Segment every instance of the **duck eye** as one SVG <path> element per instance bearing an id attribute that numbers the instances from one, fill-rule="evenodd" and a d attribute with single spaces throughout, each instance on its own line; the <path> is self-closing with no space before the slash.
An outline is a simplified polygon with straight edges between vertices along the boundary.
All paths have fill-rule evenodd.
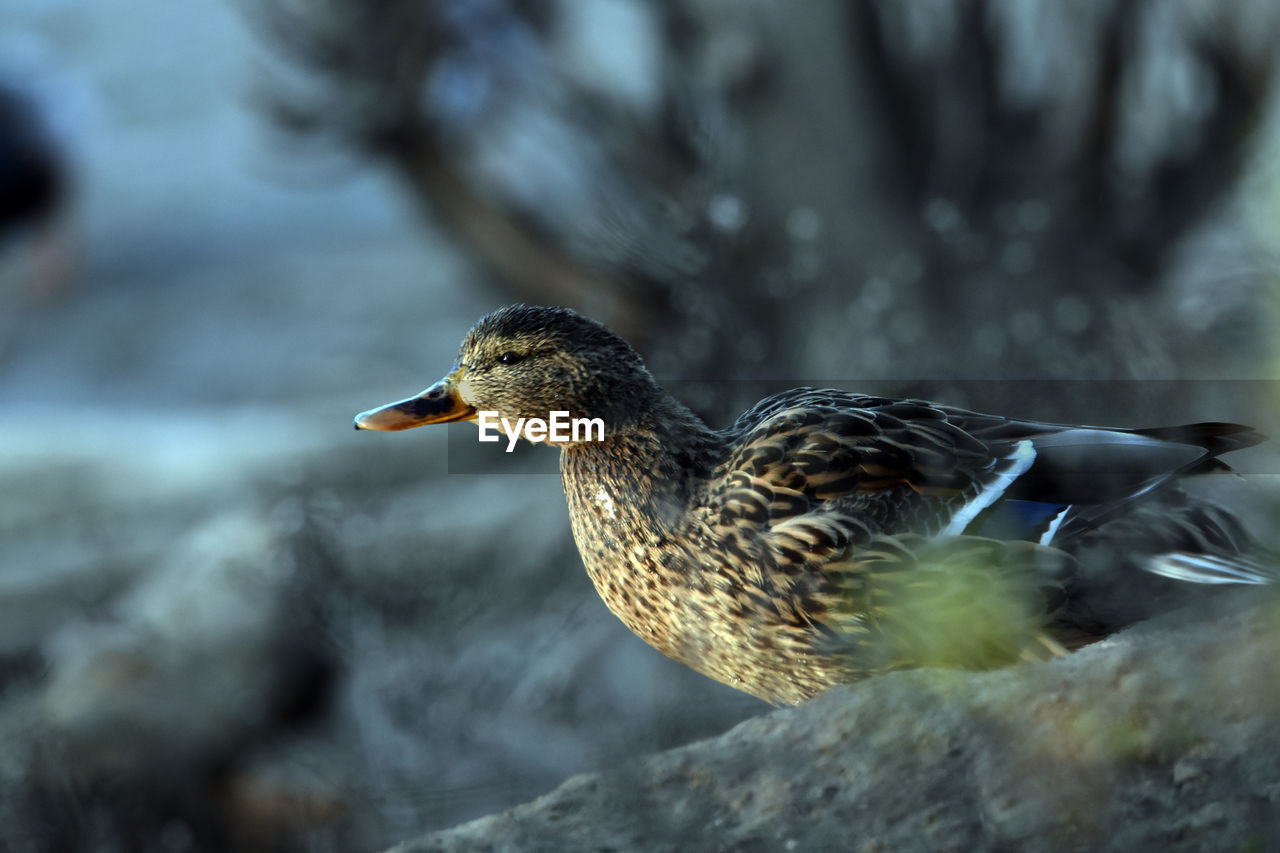
<path id="1" fill-rule="evenodd" d="M 506 365 L 512 365 L 524 360 L 525 356 L 515 352 L 507 351 L 500 354 L 497 359 L 499 363 Z"/>

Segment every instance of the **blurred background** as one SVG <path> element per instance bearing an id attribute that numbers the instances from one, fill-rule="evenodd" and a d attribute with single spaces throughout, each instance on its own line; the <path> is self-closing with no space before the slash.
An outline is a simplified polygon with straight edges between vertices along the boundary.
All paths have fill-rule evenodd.
<path id="1" fill-rule="evenodd" d="M 472 425 L 397 435 L 353 434 L 353 413 L 418 391 L 447 371 L 464 331 L 484 312 L 514 301 L 571 305 L 623 331 L 672 390 L 721 426 L 760 396 L 806 382 L 935 399 L 1041 419 L 1132 425 L 1235 419 L 1277 434 L 1275 343 L 1280 186 L 1277 66 L 1280 8 L 1266 0 L 916 0 L 670 0 L 265 0 L 261 2 L 9 0 L 0 9 L 0 843 L 6 850 L 369 850 L 531 799 L 567 777 L 717 733 L 769 707 L 668 661 L 630 635 L 595 596 L 572 544 L 552 450 L 477 456 Z M 1264 537 L 1276 509 L 1276 450 L 1261 446 L 1233 459 L 1248 478 L 1223 484 Z"/>

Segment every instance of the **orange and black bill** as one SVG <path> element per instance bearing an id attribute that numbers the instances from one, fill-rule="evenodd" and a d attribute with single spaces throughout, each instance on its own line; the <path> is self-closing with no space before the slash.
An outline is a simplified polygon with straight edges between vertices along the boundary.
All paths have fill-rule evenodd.
<path id="1" fill-rule="evenodd" d="M 423 425 L 475 419 L 477 410 L 464 402 L 458 393 L 456 372 L 436 383 L 417 396 L 364 412 L 356 416 L 354 423 L 355 429 L 383 430 L 387 431 L 407 429 Z"/>

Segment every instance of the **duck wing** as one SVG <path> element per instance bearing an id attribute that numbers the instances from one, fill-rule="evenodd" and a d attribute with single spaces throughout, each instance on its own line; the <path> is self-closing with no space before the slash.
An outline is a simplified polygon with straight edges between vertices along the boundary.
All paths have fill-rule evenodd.
<path id="1" fill-rule="evenodd" d="M 1124 512 L 1134 502 L 1182 476 L 1229 468 L 1217 458 L 1221 453 L 1258 443 L 1263 437 L 1246 426 L 1210 422 L 1180 427 L 1130 430 L 1035 422 L 978 413 L 919 400 L 901 400 L 806 388 L 771 397 L 741 417 L 731 430 L 738 436 L 722 474 L 723 485 L 749 483 L 786 491 L 797 513 L 846 510 L 851 516 L 850 524 L 875 532 L 953 535 L 967 533 L 1047 543 L 1092 529 Z"/>
<path id="2" fill-rule="evenodd" d="M 727 449 L 701 496 L 696 535 L 689 536 L 691 561 L 709 568 L 703 577 L 712 595 L 730 599 L 736 616 L 760 628 L 800 629 L 851 678 L 886 669 L 923 665 L 982 667 L 1060 652 L 1063 646 L 1099 635 L 1152 613 L 1151 584 L 1263 582 L 1272 578 L 1239 557 L 1245 533 L 1226 513 L 1188 503 L 1182 490 L 1167 485 L 1180 476 L 1225 468 L 1216 455 L 1261 440 L 1253 431 L 1232 424 L 1206 424 L 1158 430 L 1119 430 L 1033 422 L 986 415 L 918 400 L 895 400 L 827 390 L 800 389 L 762 401 L 722 436 Z M 799 701 L 781 687 L 757 693 L 773 701 Z"/>
<path id="3" fill-rule="evenodd" d="M 915 549 L 910 543 L 945 535 L 954 539 L 1034 464 L 1034 446 L 1025 438 L 983 442 L 952 422 L 946 409 L 915 401 L 894 401 L 833 391 L 802 389 L 768 399 L 741 418 L 726 438 L 729 452 L 710 476 L 700 518 L 702 560 L 720 564 L 716 573 L 727 584 L 739 587 L 753 613 L 800 625 L 831 609 L 831 595 L 846 596 L 850 583 L 863 583 L 880 567 L 893 566 L 894 575 L 913 562 L 903 555 Z M 894 559 L 871 559 L 886 548 Z"/>

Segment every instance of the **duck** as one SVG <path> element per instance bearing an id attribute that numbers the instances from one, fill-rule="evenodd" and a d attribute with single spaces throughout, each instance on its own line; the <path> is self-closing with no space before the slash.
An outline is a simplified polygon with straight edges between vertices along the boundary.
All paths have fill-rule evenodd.
<path id="1" fill-rule="evenodd" d="M 1196 501 L 1179 485 L 1188 477 L 1232 470 L 1219 457 L 1265 440 L 1249 426 L 1217 422 L 1139 429 L 1058 424 L 982 413 L 936 403 L 804 386 L 769 396 L 722 429 L 713 429 L 657 383 L 634 348 L 607 327 L 568 308 L 516 305 L 486 315 L 466 334 L 455 365 L 445 377 L 415 396 L 358 414 L 355 429 L 389 431 L 464 420 L 525 426 L 519 437 L 560 447 L 560 469 L 574 540 L 598 595 L 632 632 L 665 655 L 774 705 L 796 705 L 840 684 L 895 670 L 924 667 L 984 669 L 1056 657 L 1219 587 L 1270 584 L 1275 575 L 1238 519 L 1221 507 Z M 603 429 L 533 429 L 532 423 L 558 417 L 603 424 Z"/>

